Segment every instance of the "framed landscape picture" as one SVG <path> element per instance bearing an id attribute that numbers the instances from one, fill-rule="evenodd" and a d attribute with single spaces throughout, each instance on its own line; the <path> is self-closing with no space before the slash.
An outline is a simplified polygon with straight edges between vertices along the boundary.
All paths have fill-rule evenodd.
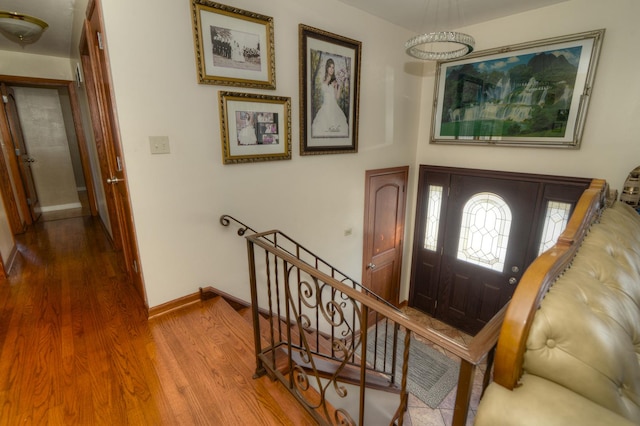
<path id="1" fill-rule="evenodd" d="M 441 62 L 437 64 L 435 95 L 431 139 L 431 143 L 579 148 L 602 41 L 604 29 L 588 32 L 477 52 L 458 60 Z"/>
<path id="2" fill-rule="evenodd" d="M 273 18 L 233 7 L 205 0 L 192 0 L 192 16 L 197 69 L 199 83 L 271 89 L 275 89 L 275 71 Z"/>
<path id="3" fill-rule="evenodd" d="M 290 98 L 284 97 L 221 91 L 219 95 L 223 163 L 228 164 L 291 159 L 291 105 Z"/>
<path id="4" fill-rule="evenodd" d="M 358 121 L 360 74 L 361 43 L 338 35 L 300 24 L 299 28 L 300 98 L 300 132 L 300 155 L 346 153 L 356 153 L 358 145 Z"/>

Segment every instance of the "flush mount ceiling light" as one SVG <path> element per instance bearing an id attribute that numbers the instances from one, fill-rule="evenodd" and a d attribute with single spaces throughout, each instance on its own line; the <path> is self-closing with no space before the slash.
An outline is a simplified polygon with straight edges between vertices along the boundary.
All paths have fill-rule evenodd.
<path id="1" fill-rule="evenodd" d="M 0 11 L 0 31 L 9 38 L 19 43 L 24 44 L 35 42 L 41 36 L 42 32 L 48 28 L 48 24 L 42 20 L 35 17 L 14 12 Z"/>
<path id="2" fill-rule="evenodd" d="M 427 60 L 448 60 L 458 58 L 466 55 L 474 50 L 475 42 L 474 38 L 470 35 L 453 31 L 441 31 L 418 35 L 408 40 L 405 44 L 405 51 L 411 56 L 418 59 Z"/>

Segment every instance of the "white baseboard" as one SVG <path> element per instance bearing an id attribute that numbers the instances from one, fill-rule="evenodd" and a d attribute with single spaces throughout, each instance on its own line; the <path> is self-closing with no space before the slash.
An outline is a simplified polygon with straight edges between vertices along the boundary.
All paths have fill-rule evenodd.
<path id="1" fill-rule="evenodd" d="M 74 203 L 64 204 L 60 205 L 46 206 L 41 206 L 40 210 L 44 213 L 45 212 L 57 211 L 62 210 L 81 208 L 82 206 L 80 202 L 76 202 Z"/>

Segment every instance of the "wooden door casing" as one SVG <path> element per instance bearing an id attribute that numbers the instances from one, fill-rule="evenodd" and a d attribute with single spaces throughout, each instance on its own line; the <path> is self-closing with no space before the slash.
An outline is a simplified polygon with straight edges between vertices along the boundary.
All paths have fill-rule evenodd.
<path id="1" fill-rule="evenodd" d="M 16 179 L 19 179 L 17 160 L 13 152 L 13 144 L 5 110 L 4 102 L 0 102 L 0 139 L 2 142 L 2 146 L 0 170 L 0 187 L 7 217 L 13 235 L 23 233 L 26 229 L 27 225 L 21 214 L 21 209 L 25 209 L 26 201 L 26 196 L 22 187 L 16 187 Z M 15 193 L 20 190 L 20 195 Z"/>
<path id="2" fill-rule="evenodd" d="M 404 231 L 406 200 L 406 191 L 409 167 L 404 167 L 367 171 L 365 181 L 365 201 L 363 267 L 362 273 L 364 286 L 389 302 L 397 306 L 399 302 L 400 279 L 402 264 L 402 245 L 404 237 Z"/>
<path id="3" fill-rule="evenodd" d="M 545 209 L 548 201 L 562 201 L 574 206 L 583 190 L 587 188 L 591 179 L 443 167 L 422 165 L 420 169 L 413 250 L 409 305 L 423 311 L 468 333 L 475 334 L 510 298 L 522 273 L 537 256 L 545 215 Z M 516 196 L 510 199 L 510 204 L 533 204 L 520 213 L 513 226 L 523 229 L 515 230 L 517 238 L 525 241 L 520 246 L 517 258 L 506 258 L 503 274 L 499 274 L 488 271 L 482 271 L 456 261 L 456 257 L 460 223 L 461 209 L 472 194 L 485 190 L 496 193 L 487 187 L 487 183 L 497 185 L 512 185 Z M 440 219 L 435 250 L 424 248 L 429 185 L 442 186 L 444 194 L 440 207 Z M 514 277 L 516 284 L 504 284 Z M 451 193 L 458 191 L 458 200 Z"/>
<path id="4" fill-rule="evenodd" d="M 96 216 L 98 212 L 89 152 L 82 122 L 82 117 L 76 89 L 76 81 L 60 80 L 18 76 L 0 75 L 0 82 L 13 87 L 51 88 L 67 92 L 69 105 L 75 133 L 75 142 L 78 147 L 91 215 Z M 13 233 L 18 234 L 25 231 L 27 224 L 21 220 L 21 206 L 27 206 L 24 190 L 19 192 L 13 189 L 13 179 L 20 179 L 16 156 L 9 156 L 7 151 L 3 152 L 5 159 L 0 164 L 0 177 L 9 175 L 8 179 L 0 179 L 0 184 L 7 208 L 7 214 L 10 218 Z M 9 140 L 11 136 L 4 111 L 4 103 L 0 103 L 0 134 L 3 140 Z M 15 164 L 10 164 L 10 159 Z"/>
<path id="5" fill-rule="evenodd" d="M 80 45 L 80 51 L 85 72 L 93 131 L 96 143 L 108 210 L 114 246 L 122 252 L 126 269 L 133 283 L 148 309 L 148 305 L 140 266 L 138 248 L 133 220 L 123 155 L 112 87 L 104 25 L 99 0 L 91 0 L 87 7 L 87 16 Z"/>
<path id="6" fill-rule="evenodd" d="M 6 142 L 10 152 L 9 153 L 11 167 L 14 171 L 13 181 L 14 185 L 14 190 L 17 194 L 25 225 L 29 225 L 38 220 L 40 213 L 37 193 L 31 169 L 31 162 L 34 160 L 29 156 L 23 134 L 15 97 L 14 90 L 1 82 L 0 89 L 2 93 L 6 117 L 8 125 L 10 136 Z"/>

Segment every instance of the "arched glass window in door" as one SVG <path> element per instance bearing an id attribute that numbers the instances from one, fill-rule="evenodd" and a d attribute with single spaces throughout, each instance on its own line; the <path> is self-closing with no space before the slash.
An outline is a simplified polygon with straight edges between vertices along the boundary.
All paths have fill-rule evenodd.
<path id="1" fill-rule="evenodd" d="M 463 208 L 460 236 L 457 255 L 457 259 L 500 272 L 503 272 L 512 218 L 511 209 L 501 197 L 492 193 L 484 192 L 473 195 Z"/>

